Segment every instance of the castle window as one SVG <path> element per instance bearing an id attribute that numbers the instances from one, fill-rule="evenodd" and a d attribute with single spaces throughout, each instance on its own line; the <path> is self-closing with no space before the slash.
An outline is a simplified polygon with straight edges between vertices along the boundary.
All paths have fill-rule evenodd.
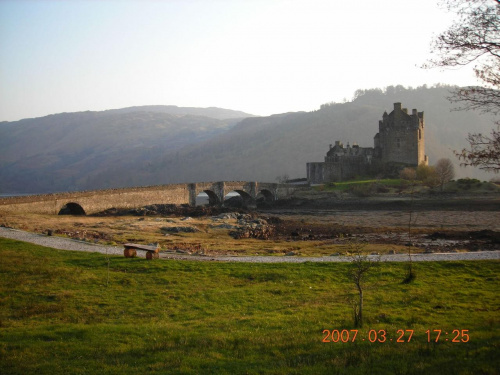
<path id="1" fill-rule="evenodd" d="M 418 132 L 418 139 L 421 140 L 421 129 L 419 129 Z"/>

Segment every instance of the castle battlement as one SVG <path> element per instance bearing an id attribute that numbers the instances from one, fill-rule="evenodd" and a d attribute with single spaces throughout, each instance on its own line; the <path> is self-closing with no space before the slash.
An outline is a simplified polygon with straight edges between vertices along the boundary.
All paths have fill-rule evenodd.
<path id="1" fill-rule="evenodd" d="M 405 166 L 417 166 L 423 163 L 428 165 L 428 160 L 425 154 L 424 132 L 425 128 L 424 112 L 419 112 L 415 108 L 410 115 L 407 108 L 402 108 L 402 103 L 394 103 L 394 109 L 388 114 L 385 110 L 379 123 L 379 131 L 374 137 L 374 147 L 361 147 L 356 144 L 344 146 L 342 142 L 336 140 L 335 145 L 331 145 L 323 163 L 307 163 L 307 171 L 308 181 L 312 183 L 319 183 L 352 179 L 356 176 L 365 176 L 378 174 L 393 170 L 395 166 L 401 168 Z"/>

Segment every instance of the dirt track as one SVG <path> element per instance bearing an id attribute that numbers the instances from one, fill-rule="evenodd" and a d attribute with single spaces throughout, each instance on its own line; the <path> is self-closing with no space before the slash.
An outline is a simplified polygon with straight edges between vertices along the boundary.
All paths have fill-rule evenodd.
<path id="1" fill-rule="evenodd" d="M 80 241 L 75 240 L 32 233 L 0 227 L 0 237 L 14 239 L 63 250 L 94 252 L 113 255 L 123 255 L 123 249 L 119 247 L 104 246 L 94 245 Z M 264 263 L 293 263 L 316 262 L 349 262 L 352 258 L 344 256 L 310 257 L 278 256 L 242 256 L 238 257 L 224 256 L 199 256 L 168 254 L 165 253 L 160 255 L 162 259 L 204 261 L 241 262 Z M 412 256 L 412 261 L 446 261 L 469 260 L 500 260 L 500 251 L 478 251 L 480 252 L 452 253 L 416 254 Z M 391 262 L 404 262 L 408 261 L 408 256 L 404 254 L 394 254 L 392 255 L 369 256 L 370 259 L 375 260 Z"/>

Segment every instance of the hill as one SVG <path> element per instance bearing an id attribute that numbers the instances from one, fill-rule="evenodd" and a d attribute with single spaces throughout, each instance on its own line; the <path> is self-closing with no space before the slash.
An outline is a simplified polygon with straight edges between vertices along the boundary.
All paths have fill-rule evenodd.
<path id="1" fill-rule="evenodd" d="M 75 190 L 91 187 L 87 182 L 100 172 L 116 168 L 127 169 L 133 177 L 135 171 L 128 166 L 137 165 L 166 153 L 173 152 L 191 144 L 202 142 L 226 131 L 239 121 L 238 116 L 250 115 L 239 112 L 215 108 L 203 109 L 182 108 L 170 106 L 128 108 L 99 112 L 64 113 L 32 119 L 0 123 L 0 192 L 33 193 Z M 174 113 L 167 113 L 170 109 Z"/>
<path id="2" fill-rule="evenodd" d="M 384 110 L 391 112 L 394 102 L 402 102 L 403 106 L 425 112 L 426 132 L 426 152 L 432 164 L 442 157 L 448 157 L 456 163 L 458 175 L 486 179 L 493 176 L 472 168 L 460 169 L 452 151 L 466 147 L 467 132 L 487 132 L 493 127 L 493 119 L 475 112 L 454 111 L 448 99 L 450 87 L 441 86 L 410 89 L 397 86 L 384 89 L 358 90 L 352 102 L 323 104 L 317 111 L 287 113 L 264 117 L 237 118 L 243 113 L 217 109 L 205 109 L 205 113 L 195 108 L 180 110 L 173 106 L 157 106 L 135 107 L 118 110 L 55 115 L 42 118 L 0 124 L 0 192 L 43 192 L 105 188 L 168 183 L 225 180 L 251 180 L 272 182 L 280 175 L 287 174 L 291 177 L 306 177 L 306 162 L 323 161 L 329 146 L 337 140 L 371 147 Z M 176 113 L 164 113 L 169 109 Z"/>
<path id="3" fill-rule="evenodd" d="M 203 108 L 189 107 L 179 107 L 172 105 L 151 105 L 149 106 L 136 106 L 119 109 L 107 110 L 106 113 L 120 113 L 143 112 L 150 112 L 165 113 L 182 116 L 187 115 L 200 116 L 223 120 L 232 119 L 240 119 L 248 117 L 253 117 L 255 116 L 244 112 L 214 107 Z"/>
<path id="4" fill-rule="evenodd" d="M 466 147 L 465 139 L 468 132 L 487 132 L 493 125 L 492 118 L 473 112 L 453 111 L 453 106 L 447 99 L 451 88 L 443 86 L 429 88 L 424 86 L 416 89 L 408 89 L 398 86 L 382 90 L 376 89 L 357 92 L 352 102 L 324 104 L 318 111 L 280 114 L 267 117 L 246 118 L 229 130 L 201 143 L 184 147 L 178 151 L 161 155 L 145 164 L 135 166 L 133 170 L 140 170 L 133 183 L 170 183 L 192 181 L 223 180 L 244 180 L 275 181 L 276 177 L 285 174 L 294 177 L 306 177 L 306 163 L 312 161 L 323 161 L 330 144 L 338 140 L 345 142 L 356 142 L 362 146 L 373 146 L 373 138 L 378 131 L 378 121 L 382 118 L 383 110 L 392 111 L 394 102 L 402 102 L 403 107 L 415 108 L 425 112 L 426 130 L 426 152 L 432 164 L 442 157 L 448 157 L 455 162 L 458 177 L 466 176 L 489 180 L 493 176 L 473 168 L 461 169 L 452 151 Z M 106 180 L 126 186 L 126 170 L 107 170 L 91 182 L 91 186 L 107 187 Z"/>

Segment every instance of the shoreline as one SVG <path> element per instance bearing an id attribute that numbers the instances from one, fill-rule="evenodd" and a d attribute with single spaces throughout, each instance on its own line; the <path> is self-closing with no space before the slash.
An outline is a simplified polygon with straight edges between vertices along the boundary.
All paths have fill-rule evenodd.
<path id="1" fill-rule="evenodd" d="M 119 255 L 123 256 L 123 247 L 96 245 L 89 243 L 66 238 L 45 235 L 28 232 L 10 228 L 0 227 L 0 237 L 26 242 L 61 250 L 91 252 L 95 252 L 110 255 Z M 284 256 L 215 256 L 183 255 L 160 252 L 160 259 L 196 261 L 231 262 L 258 263 L 294 263 L 317 262 L 324 263 L 349 262 L 353 259 L 348 256 L 332 256 L 310 257 Z M 484 251 L 470 252 L 448 253 L 412 254 L 412 261 L 417 262 L 448 261 L 477 260 L 500 260 L 500 250 Z M 408 262 L 408 254 L 391 254 L 389 255 L 368 255 L 367 259 L 375 261 L 386 262 Z M 139 252 L 138 256 L 144 258 L 146 255 Z"/>

